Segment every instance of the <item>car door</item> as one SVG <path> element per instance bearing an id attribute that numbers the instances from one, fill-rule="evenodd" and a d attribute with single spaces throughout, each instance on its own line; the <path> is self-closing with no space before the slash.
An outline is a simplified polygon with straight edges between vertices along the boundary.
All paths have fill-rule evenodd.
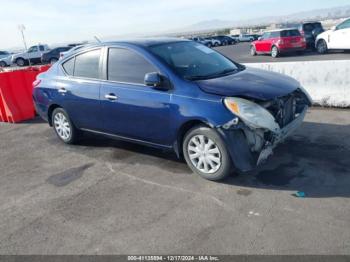
<path id="1" fill-rule="evenodd" d="M 331 33 L 329 41 L 329 46 L 330 48 L 339 49 L 350 49 L 350 19 L 347 20 L 337 26 L 335 30 Z"/>
<path id="2" fill-rule="evenodd" d="M 170 111 L 169 106 L 171 96 L 169 91 L 158 90 L 148 86 L 144 85 L 144 80 L 145 74 L 159 71 L 155 66 L 140 53 L 132 49 L 116 47 L 111 47 L 106 52 L 107 60 L 106 81 L 102 83 L 101 90 L 101 118 L 103 122 L 104 133 L 107 133 L 155 144 L 165 145 L 169 144 Z"/>
<path id="3" fill-rule="evenodd" d="M 268 52 L 272 49 L 269 48 L 269 41 L 270 33 L 267 32 L 262 35 L 261 39 L 255 42 L 256 47 L 256 51 L 259 52 L 267 53 Z"/>
<path id="4" fill-rule="evenodd" d="M 99 48 L 80 53 L 63 63 L 62 65 L 65 75 L 57 78 L 56 84 L 58 89 L 58 102 L 68 113 L 74 124 L 79 128 L 93 130 L 101 130 L 100 105 L 100 91 L 101 81 L 100 76 L 101 72 L 100 68 L 101 62 L 101 49 Z"/>
<path id="5" fill-rule="evenodd" d="M 35 59 L 38 55 L 39 50 L 38 47 L 39 46 L 32 46 L 28 51 L 26 55 L 28 56 L 25 58 L 30 59 L 31 62 L 36 62 Z"/>

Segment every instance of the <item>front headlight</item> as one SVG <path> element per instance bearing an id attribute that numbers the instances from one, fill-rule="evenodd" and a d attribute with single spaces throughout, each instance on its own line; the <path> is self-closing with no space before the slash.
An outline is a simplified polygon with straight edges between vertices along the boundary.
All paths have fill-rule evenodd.
<path id="1" fill-rule="evenodd" d="M 227 97 L 224 101 L 225 106 L 233 113 L 237 116 L 247 125 L 252 128 L 260 128 L 267 129 L 273 132 L 278 132 L 280 129 L 279 125 L 276 122 L 274 118 L 266 109 L 259 105 L 250 101 L 245 99 L 232 97 Z"/>

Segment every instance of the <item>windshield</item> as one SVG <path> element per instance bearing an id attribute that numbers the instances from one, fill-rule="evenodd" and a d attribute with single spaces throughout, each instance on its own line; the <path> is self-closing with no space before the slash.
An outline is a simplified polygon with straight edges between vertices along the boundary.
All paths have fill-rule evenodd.
<path id="1" fill-rule="evenodd" d="M 217 52 L 201 44 L 193 42 L 174 42 L 165 44 L 150 46 L 150 50 L 152 53 L 160 58 L 176 72 L 180 76 L 185 79 L 192 80 L 196 80 L 214 78 L 235 72 L 238 70 L 237 65 Z"/>

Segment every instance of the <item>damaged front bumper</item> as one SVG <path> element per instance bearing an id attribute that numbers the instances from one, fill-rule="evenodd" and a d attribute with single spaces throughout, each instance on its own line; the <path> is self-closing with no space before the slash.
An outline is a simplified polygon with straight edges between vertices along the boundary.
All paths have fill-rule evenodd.
<path id="1" fill-rule="evenodd" d="M 296 115 L 293 121 L 278 130 L 268 130 L 260 129 L 255 126 L 249 126 L 245 123 L 237 118 L 222 126 L 218 127 L 219 133 L 223 136 L 227 143 L 229 152 L 236 168 L 243 172 L 251 171 L 264 162 L 273 154 L 273 149 L 282 142 L 301 125 L 305 117 L 308 107 L 306 104 L 301 112 Z"/>
<path id="2" fill-rule="evenodd" d="M 306 105 L 305 107 L 301 113 L 290 123 L 280 130 L 274 134 L 273 139 L 271 142 L 267 142 L 266 144 L 260 153 L 257 161 L 257 165 L 258 165 L 264 162 L 267 158 L 273 154 L 273 150 L 278 144 L 282 142 L 296 130 L 302 123 L 305 117 L 308 108 Z"/>

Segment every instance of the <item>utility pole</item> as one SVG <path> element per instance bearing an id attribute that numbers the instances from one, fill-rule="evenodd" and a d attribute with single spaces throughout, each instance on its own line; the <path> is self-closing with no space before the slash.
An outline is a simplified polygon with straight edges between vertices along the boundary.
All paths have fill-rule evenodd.
<path id="1" fill-rule="evenodd" d="M 24 25 L 23 24 L 19 24 L 21 25 L 18 25 L 18 28 L 21 33 L 22 38 L 25 48 L 26 52 L 27 50 L 27 45 L 25 40 L 24 31 L 26 29 Z"/>
<path id="2" fill-rule="evenodd" d="M 26 51 L 28 51 L 26 41 L 25 42 L 24 30 L 26 29 L 24 25 L 23 24 L 19 24 L 21 25 L 18 25 L 18 28 L 21 33 L 22 38 L 24 45 Z M 28 56 L 29 66 L 31 66 L 30 56 L 29 58 Z"/>
<path id="3" fill-rule="evenodd" d="M 95 40 L 99 43 L 101 43 L 101 40 L 96 36 L 94 36 Z"/>

